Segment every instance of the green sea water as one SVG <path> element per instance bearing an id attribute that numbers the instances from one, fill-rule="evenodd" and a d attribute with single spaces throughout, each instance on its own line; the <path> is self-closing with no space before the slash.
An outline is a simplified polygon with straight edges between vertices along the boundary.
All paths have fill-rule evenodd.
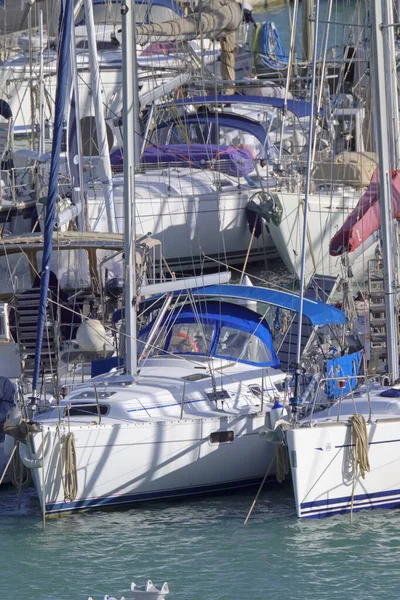
<path id="1" fill-rule="evenodd" d="M 127 511 L 95 512 L 49 520 L 43 532 L 39 503 L 33 489 L 24 490 L 19 510 L 16 491 L 11 487 L 0 488 L 0 523 L 1 597 L 10 600 L 86 600 L 90 595 L 102 598 L 104 594 L 129 597 L 130 581 L 142 584 L 149 579 L 158 584 L 168 581 L 170 591 L 169 600 L 400 600 L 400 512 L 379 510 L 355 514 L 351 524 L 348 515 L 321 520 L 300 520 L 296 518 L 290 483 L 263 490 L 248 525 L 242 524 L 254 498 L 255 490 L 232 494 L 135 506 Z M 266 15 L 277 23 L 283 43 L 288 44 L 288 30 L 285 8 L 274 8 Z M 282 282 L 285 275 L 280 266 L 273 265 L 276 282 Z M 333 43 L 343 44 L 344 31 L 333 39 Z M 348 3 L 348 12 L 352 11 L 355 3 Z"/>
<path id="2" fill-rule="evenodd" d="M 320 520 L 298 520 L 295 514 L 291 488 L 288 484 L 263 492 L 248 524 L 243 523 L 254 496 L 254 490 L 239 494 L 137 506 L 128 511 L 96 512 L 49 520 L 43 533 L 39 506 L 33 490 L 24 491 L 19 512 L 15 489 L 1 491 L 0 531 L 1 585 L 2 598 L 28 600 L 86 600 L 89 595 L 101 596 L 107 593 L 119 598 L 124 594 L 127 598 L 131 580 L 141 585 L 150 578 L 156 585 L 167 581 L 170 588 L 169 600 L 333 600 L 384 600 L 400 598 L 400 512 L 379 510 L 355 514 L 351 524 L 347 515 Z"/>

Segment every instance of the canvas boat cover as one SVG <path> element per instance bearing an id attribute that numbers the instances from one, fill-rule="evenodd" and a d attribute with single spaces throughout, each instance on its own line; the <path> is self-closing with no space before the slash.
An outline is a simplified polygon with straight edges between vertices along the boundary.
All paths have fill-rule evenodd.
<path id="1" fill-rule="evenodd" d="M 332 256 L 336 256 L 348 252 L 353 252 L 373 234 L 381 226 L 381 215 L 379 199 L 379 169 L 376 169 L 372 177 L 370 184 L 360 199 L 356 207 L 346 220 L 342 227 L 330 241 L 329 251 Z M 392 218 L 400 218 L 400 171 L 392 171 L 392 184 L 391 188 L 392 210 Z"/>
<path id="2" fill-rule="evenodd" d="M 184 17 L 159 23 L 142 24 L 136 27 L 136 42 L 142 44 L 154 41 L 163 42 L 174 41 L 188 41 L 200 36 L 216 39 L 223 38 L 228 34 L 237 30 L 242 22 L 242 6 L 235 0 L 210 0 L 209 2 L 201 3 L 200 8 L 195 9 L 193 13 Z"/>

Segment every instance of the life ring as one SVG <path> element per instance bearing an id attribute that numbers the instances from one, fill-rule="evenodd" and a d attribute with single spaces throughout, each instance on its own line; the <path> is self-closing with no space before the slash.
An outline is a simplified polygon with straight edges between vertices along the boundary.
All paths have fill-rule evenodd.
<path id="1" fill-rule="evenodd" d="M 199 352 L 198 346 L 196 342 L 192 337 L 187 334 L 183 332 L 179 332 L 173 336 L 171 340 L 171 344 L 175 345 L 173 342 L 175 337 L 176 338 L 183 338 L 183 339 L 188 341 L 190 345 L 193 352 Z"/>

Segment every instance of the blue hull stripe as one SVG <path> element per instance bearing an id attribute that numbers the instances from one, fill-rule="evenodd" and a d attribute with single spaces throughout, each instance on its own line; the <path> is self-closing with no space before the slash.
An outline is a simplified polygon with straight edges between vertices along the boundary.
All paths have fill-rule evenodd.
<path id="1" fill-rule="evenodd" d="M 400 442 L 400 439 L 394 439 L 390 440 L 372 441 L 367 442 L 369 446 L 374 445 L 385 444 L 392 443 L 396 443 Z M 355 446 L 354 444 L 345 444 L 341 445 L 336 445 L 335 448 L 351 448 Z M 316 448 L 317 450 L 320 448 Z"/>
<path id="2" fill-rule="evenodd" d="M 301 514 L 301 518 L 307 518 L 311 519 L 316 518 L 325 518 L 331 516 L 350 513 L 351 509 L 350 503 L 346 507 L 340 508 L 335 508 L 329 511 L 321 510 L 313 513 L 309 513 Z M 358 512 L 362 510 L 370 510 L 382 508 L 388 509 L 389 508 L 400 508 L 400 497 L 398 500 L 386 502 L 382 501 L 374 503 L 369 504 L 364 506 L 353 505 L 353 512 Z"/>
<path id="3" fill-rule="evenodd" d="M 346 497 L 332 498 L 301 503 L 301 509 L 312 508 L 320 506 L 326 506 L 333 505 L 341 503 L 351 502 L 351 496 L 344 496 Z M 385 498 L 389 498 L 391 496 L 395 496 L 400 495 L 400 488 L 395 490 L 391 490 L 378 492 L 372 492 L 368 494 L 358 494 L 354 496 L 354 502 L 358 502 L 364 500 L 368 500 L 373 501 L 373 499 Z"/>
<path id="4" fill-rule="evenodd" d="M 302 503 L 300 507 L 301 517 L 310 518 L 321 518 L 337 514 L 342 514 L 350 512 L 351 508 L 351 496 L 341 498 L 321 500 L 313 502 Z M 393 491 L 376 492 L 369 494 L 359 495 L 355 495 L 353 505 L 353 512 L 365 509 L 386 508 L 393 508 L 400 507 L 400 490 L 391 490 Z"/>
<path id="5" fill-rule="evenodd" d="M 162 490 L 154 492 L 136 493 L 116 496 L 92 498 L 74 501 L 69 503 L 65 502 L 50 503 L 46 505 L 46 515 L 50 514 L 65 513 L 114 506 L 118 506 L 153 500 L 159 500 L 169 498 L 209 493 L 258 485 L 263 481 L 261 477 L 202 486 L 194 486 L 187 488 L 179 488 L 167 490 Z M 276 481 L 275 475 L 271 475 L 266 481 Z"/>

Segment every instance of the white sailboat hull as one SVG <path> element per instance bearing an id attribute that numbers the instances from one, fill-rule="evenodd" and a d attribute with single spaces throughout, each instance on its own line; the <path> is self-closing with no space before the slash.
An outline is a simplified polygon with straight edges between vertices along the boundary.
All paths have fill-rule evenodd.
<path id="1" fill-rule="evenodd" d="M 400 506 L 400 472 L 398 467 L 400 458 L 399 419 L 377 420 L 367 425 L 369 445 L 369 460 L 371 471 L 367 472 L 364 479 L 354 471 L 353 458 L 354 445 L 351 435 L 351 428 L 347 423 L 341 422 L 320 423 L 313 427 L 301 427 L 287 431 L 286 436 L 290 460 L 297 517 L 316 518 L 366 509 L 381 508 L 392 508 Z"/>
<path id="2" fill-rule="evenodd" d="M 306 243 L 305 278 L 309 280 L 315 272 L 329 276 L 337 276 L 343 272 L 342 256 L 329 256 L 329 242 L 341 227 L 358 202 L 360 194 L 356 193 L 320 193 L 310 194 L 309 201 L 307 234 Z M 300 278 L 304 212 L 304 196 L 296 192 L 282 192 L 278 194 L 283 210 L 281 224 L 276 225 L 271 221 L 268 226 L 271 235 L 280 256 L 291 273 Z M 353 275 L 357 281 L 363 281 L 368 265 L 368 260 L 374 257 L 376 246 L 374 241 L 365 251 L 348 255 Z"/>
<path id="3" fill-rule="evenodd" d="M 208 262 L 207 257 L 220 260 L 229 264 L 240 263 L 246 257 L 250 244 L 251 248 L 250 260 L 258 260 L 264 258 L 274 258 L 279 255 L 265 227 L 262 237 L 252 239 L 246 216 L 246 205 L 254 190 L 241 189 L 230 181 L 229 191 L 219 192 L 213 180 L 218 181 L 218 175 L 208 171 L 186 169 L 176 169 L 169 175 L 167 171 L 150 171 L 136 176 L 136 227 L 137 235 L 144 235 L 150 232 L 152 237 L 161 241 L 163 254 L 171 266 L 191 269 L 201 263 Z M 89 222 L 92 230 L 108 231 L 102 188 L 98 185 L 97 190 L 89 189 L 87 197 L 88 204 Z M 123 181 L 115 179 L 114 197 L 117 231 L 123 232 Z"/>
<path id="4" fill-rule="evenodd" d="M 47 428 L 44 434 L 44 466 L 31 469 L 38 496 L 48 515 L 65 513 L 98 507 L 122 505 L 145 500 L 167 498 L 234 488 L 255 484 L 262 478 L 274 456 L 275 449 L 258 435 L 258 429 L 265 424 L 265 412 L 231 419 L 227 417 L 176 421 L 145 422 L 133 424 L 103 425 L 88 425 L 61 427 L 60 434 L 55 426 Z M 71 502 L 65 499 L 63 472 L 65 458 L 64 451 L 60 451 L 60 440 L 68 431 L 72 432 L 75 439 L 78 491 L 76 498 Z M 222 444 L 211 444 L 210 433 L 221 430 L 235 430 L 235 441 Z M 26 450 L 28 459 L 42 454 L 42 432 L 32 436 L 34 451 Z"/>

